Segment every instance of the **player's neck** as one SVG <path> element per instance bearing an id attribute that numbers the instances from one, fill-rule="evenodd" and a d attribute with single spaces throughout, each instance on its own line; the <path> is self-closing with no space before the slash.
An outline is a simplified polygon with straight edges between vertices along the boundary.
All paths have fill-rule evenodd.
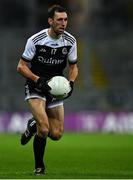
<path id="1" fill-rule="evenodd" d="M 57 35 L 51 27 L 48 31 L 49 36 L 53 39 L 59 39 L 61 35 Z"/>

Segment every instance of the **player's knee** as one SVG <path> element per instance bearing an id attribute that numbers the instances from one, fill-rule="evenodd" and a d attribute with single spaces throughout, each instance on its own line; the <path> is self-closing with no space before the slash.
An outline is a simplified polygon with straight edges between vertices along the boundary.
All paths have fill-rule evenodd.
<path id="1" fill-rule="evenodd" d="M 45 137 L 43 138 L 47 137 L 47 136 L 49 132 L 49 128 L 45 126 L 43 128 L 43 126 L 39 128 L 38 129 L 38 135 L 41 137 Z"/>
<path id="2" fill-rule="evenodd" d="M 62 137 L 63 133 L 64 132 L 58 131 L 52 131 L 54 132 L 50 133 L 50 138 L 53 140 L 58 140 Z"/>

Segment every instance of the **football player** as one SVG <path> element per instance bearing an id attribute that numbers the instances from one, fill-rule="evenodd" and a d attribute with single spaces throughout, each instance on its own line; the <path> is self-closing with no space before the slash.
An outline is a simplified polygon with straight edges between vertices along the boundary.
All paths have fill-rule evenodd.
<path id="1" fill-rule="evenodd" d="M 35 163 L 35 169 L 34 171 L 35 175 L 40 175 L 45 174 L 45 166 L 44 155 L 47 137 L 51 138 L 53 140 L 58 140 L 62 137 L 64 128 L 64 111 L 63 100 L 57 100 L 52 98 L 49 94 L 50 88 L 48 85 L 47 81 L 54 76 L 64 76 L 63 71 L 69 63 L 68 70 L 68 79 L 70 83 L 71 90 L 68 96 L 70 96 L 73 90 L 74 81 L 77 77 L 78 73 L 77 60 L 77 43 L 75 37 L 66 31 L 65 30 L 67 26 L 68 18 L 67 12 L 64 8 L 59 5 L 54 5 L 48 9 L 48 19 L 49 27 L 33 35 L 28 39 L 26 44 L 25 49 L 18 63 L 17 70 L 20 74 L 26 78 L 25 89 L 25 99 L 29 106 L 31 112 L 33 116 L 28 122 L 26 131 L 22 134 L 21 139 L 21 144 L 23 145 L 27 144 L 30 139 L 34 135 L 33 147 Z"/>

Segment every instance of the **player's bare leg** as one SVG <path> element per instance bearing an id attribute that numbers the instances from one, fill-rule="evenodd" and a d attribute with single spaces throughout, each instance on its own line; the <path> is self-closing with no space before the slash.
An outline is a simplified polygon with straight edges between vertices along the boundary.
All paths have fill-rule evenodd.
<path id="1" fill-rule="evenodd" d="M 63 105 L 59 105 L 59 106 L 52 108 L 48 108 L 46 111 L 47 114 L 43 116 L 47 119 L 47 115 L 48 116 L 49 126 L 49 131 L 48 136 L 53 140 L 59 140 L 61 137 L 63 133 L 64 129 L 64 109 Z M 45 170 L 45 167 L 43 161 L 44 152 L 46 144 L 46 138 L 39 137 L 38 135 L 35 135 L 33 145 L 34 152 L 35 158 L 35 174 L 37 175 L 44 174 Z M 30 127 L 31 134 L 32 134 L 36 132 L 37 128 L 36 129 L 37 124 L 42 124 L 37 121 L 37 123 L 34 123 L 34 119 L 32 117 L 32 119 L 28 121 L 31 121 L 27 123 L 32 124 L 34 128 L 31 129 Z M 34 105 L 32 104 L 35 104 L 35 107 L 39 107 L 38 105 L 36 106 L 36 100 L 35 103 L 31 103 L 34 101 L 30 100 L 29 102 L 33 115 L 36 114 L 36 110 L 34 110 Z M 42 103 L 41 103 L 44 110 L 45 105 L 43 104 L 46 102 L 42 101 Z M 39 147 L 41 146 L 40 150 L 39 151 L 37 147 Z M 41 118 L 36 116 L 36 118 L 41 119 Z M 26 142 L 28 142 L 27 140 Z M 40 103 L 40 100 L 39 101 Z"/>
<path id="2" fill-rule="evenodd" d="M 48 135 L 48 136 L 52 136 L 50 138 L 54 140 L 59 139 L 61 137 L 64 130 L 64 110 L 63 106 L 58 106 L 58 107 L 50 109 L 47 109 L 47 113 L 49 117 L 47 118 L 49 119 L 50 131 Z M 21 144 L 24 145 L 28 143 L 31 138 L 37 131 L 35 118 L 32 118 L 28 120 L 27 128 L 25 132 L 22 134 L 21 139 Z"/>
<path id="3" fill-rule="evenodd" d="M 37 133 L 34 138 L 33 146 L 35 162 L 35 172 L 34 170 L 35 175 L 40 175 L 45 174 L 45 165 L 43 160 L 46 143 L 46 139 L 49 131 L 49 124 L 47 115 L 45 111 L 45 101 L 40 99 L 31 99 L 27 101 L 30 107 L 32 113 L 36 120 L 37 129 Z"/>
<path id="4" fill-rule="evenodd" d="M 62 137 L 64 130 L 64 109 L 63 105 L 58 106 L 53 108 L 50 108 L 46 110 L 48 116 L 49 124 L 49 132 L 48 136 L 53 140 L 58 140 Z"/>

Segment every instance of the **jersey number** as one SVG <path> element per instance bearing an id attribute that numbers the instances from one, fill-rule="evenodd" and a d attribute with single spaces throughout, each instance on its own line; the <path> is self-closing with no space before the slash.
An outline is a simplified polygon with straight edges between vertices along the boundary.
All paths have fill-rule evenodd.
<path id="1" fill-rule="evenodd" d="M 55 55 L 55 54 L 57 50 L 58 49 L 51 49 L 51 54 L 54 55 Z"/>

